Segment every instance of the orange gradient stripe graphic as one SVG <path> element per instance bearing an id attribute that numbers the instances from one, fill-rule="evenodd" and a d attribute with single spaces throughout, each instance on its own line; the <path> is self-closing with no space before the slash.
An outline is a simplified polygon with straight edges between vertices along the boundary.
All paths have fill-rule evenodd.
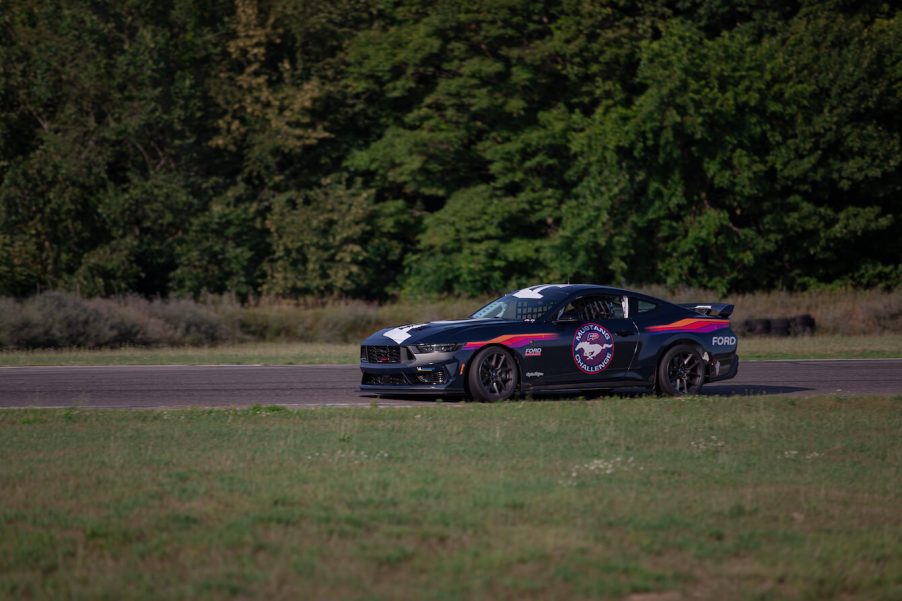
<path id="1" fill-rule="evenodd" d="M 730 324 L 729 320 L 713 319 L 686 318 L 670 324 L 646 327 L 645 330 L 649 332 L 688 332 L 705 333 L 724 328 L 728 328 Z"/>
<path id="2" fill-rule="evenodd" d="M 526 346 L 535 341 L 558 339 L 558 335 L 553 333 L 539 333 L 537 334 L 511 335 L 502 335 L 487 341 L 467 342 L 463 348 L 466 350 L 474 350 L 489 344 L 500 344 L 512 348 L 518 348 Z"/>

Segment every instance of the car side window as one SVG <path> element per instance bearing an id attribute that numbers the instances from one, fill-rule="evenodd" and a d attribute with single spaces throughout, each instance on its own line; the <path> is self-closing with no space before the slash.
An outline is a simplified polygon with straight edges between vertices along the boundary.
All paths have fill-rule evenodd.
<path id="1" fill-rule="evenodd" d="M 644 313 L 652 311 L 658 306 L 653 303 L 643 300 L 638 300 L 638 304 L 637 309 L 638 313 Z"/>
<path id="2" fill-rule="evenodd" d="M 589 321 L 607 319 L 624 318 L 626 304 L 622 296 L 598 295 L 579 298 L 567 304 L 561 314 L 562 319 L 576 319 L 580 321 Z"/>

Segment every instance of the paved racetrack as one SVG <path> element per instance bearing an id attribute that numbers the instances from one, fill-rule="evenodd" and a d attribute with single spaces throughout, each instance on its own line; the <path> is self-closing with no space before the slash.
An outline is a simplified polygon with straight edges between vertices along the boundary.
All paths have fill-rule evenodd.
<path id="1" fill-rule="evenodd" d="M 359 372 L 357 366 L 115 366 L 93 367 L 20 367 L 0 368 L 0 407 L 58 407 L 141 408 L 191 406 L 213 407 L 276 404 L 294 406 L 367 406 L 373 399 L 357 391 Z M 902 359 L 881 360 L 813 361 L 748 361 L 741 363 L 739 375 L 735 379 L 706 386 L 705 393 L 713 395 L 832 394 L 902 394 Z M 382 399 L 380 405 L 423 405 L 434 401 L 430 399 Z"/>

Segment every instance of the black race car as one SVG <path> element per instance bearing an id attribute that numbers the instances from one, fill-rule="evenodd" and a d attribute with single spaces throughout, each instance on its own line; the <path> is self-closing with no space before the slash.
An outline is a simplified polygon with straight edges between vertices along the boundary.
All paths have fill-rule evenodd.
<path id="1" fill-rule="evenodd" d="M 732 378 L 738 371 L 737 338 L 728 321 L 734 306 L 716 303 L 679 305 L 632 291 L 596 285 L 551 284 L 525 288 L 493 300 L 466 319 L 399 326 L 382 330 L 364 340 L 360 350 L 361 391 L 386 395 L 411 394 L 467 395 L 481 401 L 496 401 L 532 391 L 643 387 L 667 395 L 698 394 L 704 383 Z"/>

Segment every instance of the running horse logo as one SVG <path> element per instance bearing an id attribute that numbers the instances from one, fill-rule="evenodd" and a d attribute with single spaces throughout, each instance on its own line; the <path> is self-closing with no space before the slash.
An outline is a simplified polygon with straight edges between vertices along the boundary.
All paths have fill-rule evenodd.
<path id="1" fill-rule="evenodd" d="M 613 348 L 613 344 L 594 344 L 587 342 L 580 342 L 575 349 L 578 351 L 582 351 L 584 358 L 589 361 L 593 359 L 604 350 Z"/>
<path id="2" fill-rule="evenodd" d="M 572 353 L 575 364 L 583 373 L 591 375 L 599 373 L 609 367 L 614 355 L 613 337 L 607 329 L 595 323 L 587 323 L 576 330 L 573 340 Z"/>

